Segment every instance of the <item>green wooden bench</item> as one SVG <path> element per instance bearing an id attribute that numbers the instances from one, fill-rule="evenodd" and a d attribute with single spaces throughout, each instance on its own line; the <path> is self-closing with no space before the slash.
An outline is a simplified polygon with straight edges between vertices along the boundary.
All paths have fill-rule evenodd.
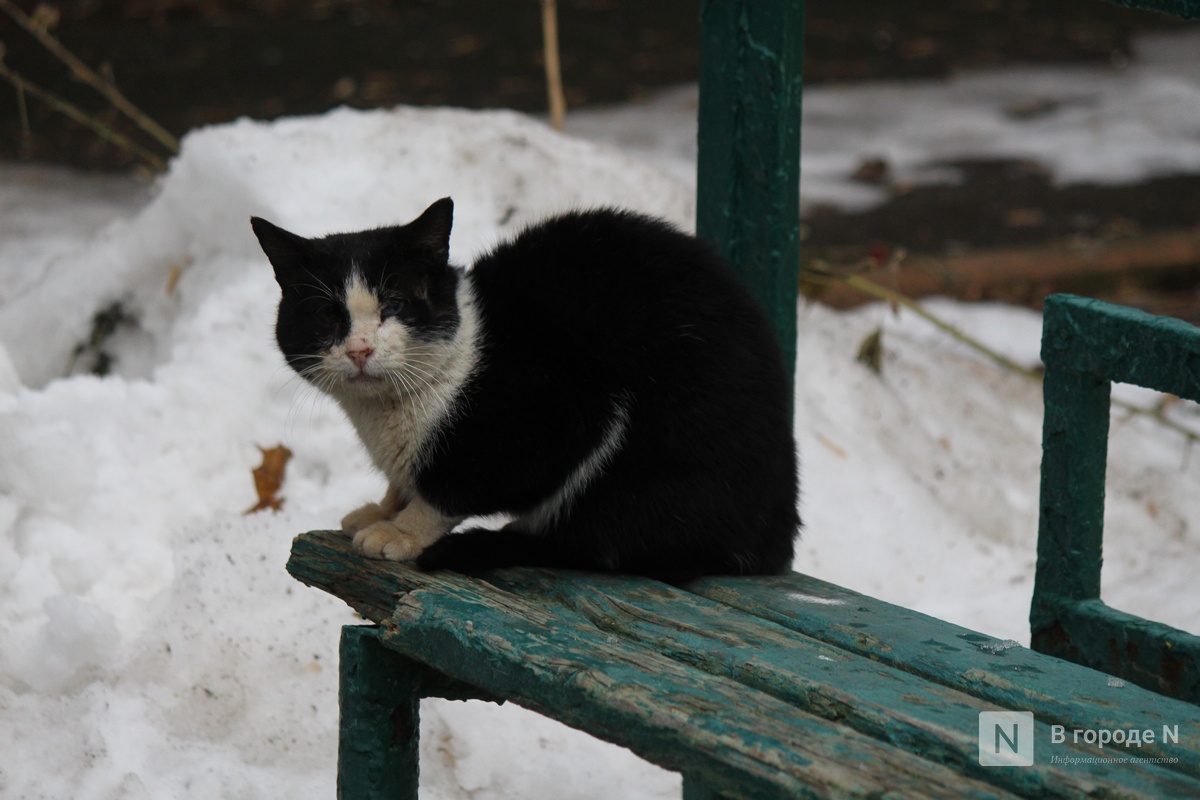
<path id="1" fill-rule="evenodd" d="M 345 627 L 342 634 L 338 795 L 346 800 L 417 797 L 419 699 L 425 697 L 511 701 L 630 749 L 654 763 L 683 774 L 685 799 L 851 797 L 1200 797 L 1200 724 L 1197 637 L 1108 609 L 1099 599 L 1099 568 L 1109 380 L 1141 382 L 1199 400 L 1200 332 L 1188 326 L 1065 296 L 1046 303 L 1046 432 L 1037 576 L 1031 618 L 1036 652 L 799 574 L 769 578 L 708 578 L 678 588 L 640 578 L 528 569 L 499 570 L 482 580 L 360 558 L 341 532 L 313 532 L 297 537 L 287 569 L 298 579 L 339 596 L 375 625 Z M 697 230 L 720 246 L 764 302 L 790 360 L 794 353 L 798 246 L 798 197 L 803 1 L 709 0 L 700 4 L 703 23 Z M 1198 18 L 1200 0 L 1127 0 L 1126 4 Z M 1017 767 L 1033 741 L 1033 764 Z"/>

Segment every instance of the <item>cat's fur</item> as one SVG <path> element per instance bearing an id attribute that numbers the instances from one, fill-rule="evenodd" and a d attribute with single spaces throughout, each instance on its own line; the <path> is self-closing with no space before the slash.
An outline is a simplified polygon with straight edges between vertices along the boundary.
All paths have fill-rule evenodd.
<path id="1" fill-rule="evenodd" d="M 407 225 L 306 240 L 255 217 L 251 223 L 283 289 L 276 330 L 279 346 L 294 370 L 340 403 L 390 485 L 384 500 L 349 514 L 341 525 L 366 555 L 467 571 L 510 565 L 553 566 L 639 573 L 677 581 L 704 574 L 768 574 L 788 569 L 797 526 L 797 471 L 790 410 L 790 385 L 767 320 L 726 264 L 701 242 L 650 218 L 608 209 L 570 213 L 535 224 L 464 271 L 447 263 L 453 204 L 447 197 Z M 510 513 L 515 519 L 500 531 L 477 529 L 446 535 L 467 516 Z"/>

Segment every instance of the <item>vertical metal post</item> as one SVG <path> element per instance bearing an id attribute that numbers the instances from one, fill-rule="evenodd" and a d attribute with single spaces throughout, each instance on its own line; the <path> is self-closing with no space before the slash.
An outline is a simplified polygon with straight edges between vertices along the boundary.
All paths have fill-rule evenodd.
<path id="1" fill-rule="evenodd" d="M 337 797 L 341 800 L 417 800 L 419 771 L 418 743 L 419 729 L 419 690 L 414 670 L 407 669 L 408 659 L 388 649 L 379 641 L 376 628 L 369 626 L 347 626 L 343 628 L 340 648 L 340 734 L 338 760 Z"/>
<path id="2" fill-rule="evenodd" d="M 790 375 L 794 369 L 799 261 L 799 188 L 804 0 L 702 0 L 701 62 L 698 155 L 697 233 L 717 246 L 758 298 L 773 323 Z"/>
<path id="3" fill-rule="evenodd" d="M 1047 366 L 1043 386 L 1044 407 L 1042 472 L 1039 527 L 1044 533 L 1039 543 L 1045 551 L 1042 555 L 1054 559 L 1055 569 L 1046 574 L 1043 590 L 1070 600 L 1094 599 L 1100 597 L 1100 588 L 1107 448 L 1110 414 L 1111 383 L 1105 379 L 1057 366 Z"/>
<path id="4" fill-rule="evenodd" d="M 1105 483 L 1111 385 L 1108 380 L 1048 363 L 1043 383 L 1044 411 L 1037 566 L 1030 618 L 1034 649 L 1064 657 L 1075 657 L 1066 638 L 1055 627 L 1064 604 L 1100 598 Z M 1053 315 L 1056 308 L 1050 303 L 1045 313 Z M 1053 320 L 1046 329 L 1054 330 Z"/>
<path id="5" fill-rule="evenodd" d="M 682 800 L 730 800 L 726 796 L 713 791 L 700 780 L 689 776 L 686 773 L 683 778 Z"/>

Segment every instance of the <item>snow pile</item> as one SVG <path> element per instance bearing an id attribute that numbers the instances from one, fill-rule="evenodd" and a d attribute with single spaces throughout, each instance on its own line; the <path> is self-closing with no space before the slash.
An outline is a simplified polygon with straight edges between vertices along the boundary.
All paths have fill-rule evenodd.
<path id="1" fill-rule="evenodd" d="M 355 620 L 341 602 L 296 584 L 282 569 L 293 534 L 334 524 L 345 511 L 384 491 L 341 413 L 295 379 L 275 350 L 271 328 L 279 290 L 247 224 L 254 213 L 309 235 L 408 220 L 439 196 L 454 195 L 459 206 L 451 250 L 460 262 L 527 220 L 570 207 L 619 203 L 685 223 L 693 216 L 690 193 L 662 174 L 606 148 L 563 138 L 516 114 L 401 110 L 390 113 L 336 112 L 321 118 L 257 124 L 246 121 L 195 133 L 145 210 L 80 241 L 60 240 L 51 248 L 0 263 L 0 364 L 7 364 L 0 396 L 0 623 L 5 632 L 0 667 L 0 794 L 7 797 L 112 798 L 332 796 L 336 737 L 336 645 L 338 626 Z M 472 721 L 495 710 L 467 705 L 440 711 L 435 704 L 429 715 L 427 782 L 454 797 L 460 786 L 531 797 L 579 757 L 556 729 L 540 719 L 519 723 L 527 737 L 495 737 L 494 727 L 515 725 L 512 710 L 490 727 Z M 255 501 L 250 473 L 263 446 L 284 441 L 295 451 L 285 488 L 286 510 L 278 515 L 241 516 Z M 118 303 L 124 320 L 103 344 L 113 360 L 111 376 L 72 375 L 76 346 L 90 337 L 95 314 Z M 635 796 L 645 768 L 602 768 L 599 760 L 590 789 L 606 796 Z M 525 747 L 549 752 L 514 771 Z M 507 755 L 482 743 L 500 738 L 513 742 Z M 475 728 L 484 731 L 477 756 L 470 753 Z M 454 718 L 461 735 L 437 731 Z"/>
<path id="2" fill-rule="evenodd" d="M 383 488 L 340 412 L 293 376 L 273 347 L 272 326 L 278 291 L 248 227 L 253 213 L 307 235 L 408 220 L 435 198 L 454 195 L 457 217 L 451 252 L 461 262 L 528 220 L 565 208 L 613 203 L 659 214 L 687 227 L 693 214 L 684 157 L 651 168 L 612 149 L 559 136 L 514 114 L 400 110 L 226 125 L 191 134 L 153 200 L 138 213 L 94 232 L 94 216 L 71 219 L 72 207 L 42 209 L 60 224 L 0 250 L 0 713 L 0 796 L 29 798 L 123 798 L 333 796 L 336 742 L 336 640 L 339 626 L 354 620 L 341 602 L 292 581 L 282 569 L 293 534 L 334 524 L 346 510 L 382 495 Z M 803 571 L 1009 639 L 1024 640 L 1034 554 L 1041 406 L 1038 387 L 982 361 L 913 318 L 875 307 L 851 314 L 801 307 L 796 408 L 807 528 L 796 563 Z M 423 796 L 433 798 L 678 797 L 678 778 L 512 706 L 426 702 L 423 719 Z M 1115 426 L 1105 590 L 1113 604 L 1191 629 L 1200 628 L 1200 600 L 1188 584 L 1200 563 L 1193 519 L 1200 518 L 1195 464 L 1178 438 L 1139 420 Z M 1028 364 L 1035 362 L 1040 320 L 1025 310 L 938 304 L 936 310 Z M 280 514 L 241 515 L 255 500 L 250 475 L 263 447 L 282 442 L 293 450 Z M 877 376 L 855 360 L 860 342 L 879 325 L 883 327 L 883 372 Z M 79 345 L 92 339 L 104 311 L 111 325 L 83 354 L 108 358 L 109 377 L 85 375 Z"/>

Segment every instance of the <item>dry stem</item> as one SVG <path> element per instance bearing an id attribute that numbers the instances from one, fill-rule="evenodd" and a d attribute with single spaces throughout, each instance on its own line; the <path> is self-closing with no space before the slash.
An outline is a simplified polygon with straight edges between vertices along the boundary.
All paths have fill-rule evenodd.
<path id="1" fill-rule="evenodd" d="M 565 109 L 565 99 L 562 82 L 557 23 L 556 0 L 541 0 L 545 71 L 546 75 L 551 125 L 557 130 L 561 131 L 564 125 Z"/>
<path id="2" fill-rule="evenodd" d="M 132 153 L 157 171 L 164 171 L 167 166 L 164 160 L 119 132 L 106 125 L 68 101 L 36 85 L 0 61 L 0 76 L 9 81 L 17 90 L 23 101 L 24 94 L 30 94 L 66 116 L 90 129 L 99 136 L 113 144 Z"/>
<path id="3" fill-rule="evenodd" d="M 27 15 L 10 0 L 0 0 L 0 8 L 69 68 L 76 77 L 96 90 L 118 109 L 159 142 L 173 155 L 179 152 L 178 140 L 127 99 L 113 83 L 104 79 L 65 47 L 47 30 L 46 26 Z"/>
<path id="4" fill-rule="evenodd" d="M 1041 381 L 1042 377 L 1040 371 L 1020 365 L 928 311 L 906 295 L 861 276 L 836 271 L 826 264 L 814 262 L 806 269 L 805 280 L 820 285 L 826 285 L 839 282 L 870 296 L 906 308 L 960 342 L 983 355 L 1004 368 L 1032 380 Z M 1143 416 L 1155 421 L 1183 436 L 1189 443 L 1200 442 L 1200 434 L 1193 430 L 1169 418 L 1166 413 L 1167 403 L 1159 403 L 1152 407 L 1144 407 L 1113 397 L 1112 405 L 1123 410 L 1132 416 Z"/>

